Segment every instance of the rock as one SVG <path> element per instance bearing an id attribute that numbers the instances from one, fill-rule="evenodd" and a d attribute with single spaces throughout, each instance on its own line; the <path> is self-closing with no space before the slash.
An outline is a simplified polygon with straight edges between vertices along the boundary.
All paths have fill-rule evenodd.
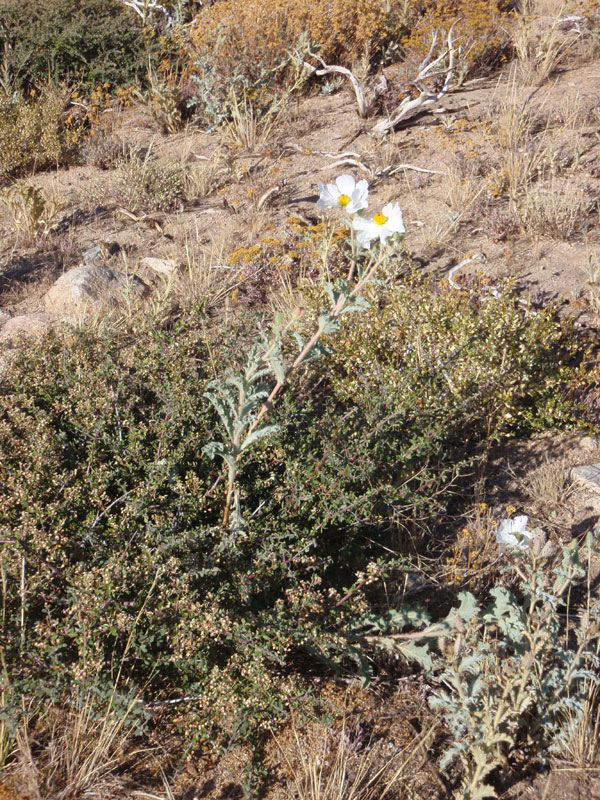
<path id="1" fill-rule="evenodd" d="M 600 493 L 600 463 L 594 463 L 596 464 L 578 466 L 571 469 L 571 479 L 578 482 L 595 491 Z"/>
<path id="2" fill-rule="evenodd" d="M 0 310 L 0 326 L 1 326 L 10 319 L 10 314 L 2 309 L 1 307 Z"/>
<path id="3" fill-rule="evenodd" d="M 149 269 L 158 274 L 168 277 L 178 270 L 178 266 L 176 262 L 170 259 L 165 259 L 153 257 L 145 257 L 140 260 L 141 266 Z"/>
<path id="4" fill-rule="evenodd" d="M 150 288 L 136 276 L 123 274 L 101 265 L 83 265 L 72 269 L 61 276 L 44 296 L 45 310 L 50 313 L 80 313 L 123 303 L 126 298 L 138 300 L 146 296 Z"/>
<path id="5" fill-rule="evenodd" d="M 0 345 L 13 346 L 17 345 L 22 340 L 33 337 L 38 338 L 47 334 L 50 330 L 54 330 L 62 324 L 67 323 L 71 321 L 68 317 L 57 315 L 42 313 L 36 313 L 12 317 L 0 327 Z"/>
<path id="6" fill-rule="evenodd" d="M 121 247 L 115 242 L 103 242 L 91 246 L 82 251 L 82 256 L 85 264 L 91 265 L 95 265 L 100 261 L 119 252 Z"/>

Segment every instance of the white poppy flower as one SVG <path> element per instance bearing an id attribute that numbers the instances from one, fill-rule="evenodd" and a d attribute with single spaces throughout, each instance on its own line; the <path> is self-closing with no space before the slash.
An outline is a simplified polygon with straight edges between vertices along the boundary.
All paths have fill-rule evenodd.
<path id="1" fill-rule="evenodd" d="M 378 213 L 371 219 L 367 219 L 360 217 L 356 217 L 353 222 L 353 227 L 360 232 L 357 238 L 359 243 L 366 249 L 370 249 L 371 240 L 378 238 L 381 244 L 385 243 L 388 237 L 396 233 L 405 234 L 405 227 L 403 221 L 402 213 L 397 203 L 394 204 L 390 203 L 383 208 L 382 212 Z"/>
<path id="2" fill-rule="evenodd" d="M 525 514 L 511 519 L 506 519 L 501 522 L 496 532 L 496 539 L 498 544 L 513 547 L 520 549 L 527 549 L 530 545 L 533 539 L 533 534 L 527 528 L 528 518 Z"/>
<path id="3" fill-rule="evenodd" d="M 356 183 L 353 177 L 349 175 L 342 175 L 337 178 L 335 184 L 317 184 L 320 192 L 320 197 L 317 203 L 317 208 L 340 208 L 351 214 L 353 214 L 367 207 L 368 186 L 368 182 L 364 179 Z"/>

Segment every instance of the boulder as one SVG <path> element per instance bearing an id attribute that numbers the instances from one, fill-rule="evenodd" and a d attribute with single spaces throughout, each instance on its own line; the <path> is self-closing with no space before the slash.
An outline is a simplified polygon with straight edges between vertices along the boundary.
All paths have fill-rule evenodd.
<path id="1" fill-rule="evenodd" d="M 29 314 L 12 317 L 0 327 L 0 345 L 11 347 L 15 346 L 21 341 L 32 337 L 38 338 L 57 328 L 59 325 L 70 322 L 68 317 L 57 315 L 42 313 Z"/>
<path id="2" fill-rule="evenodd" d="M 88 264 L 74 268 L 63 274 L 48 291 L 43 299 L 47 313 L 83 313 L 122 303 L 127 299 L 141 300 L 149 293 L 149 287 L 138 277 L 115 271 L 105 266 Z"/>

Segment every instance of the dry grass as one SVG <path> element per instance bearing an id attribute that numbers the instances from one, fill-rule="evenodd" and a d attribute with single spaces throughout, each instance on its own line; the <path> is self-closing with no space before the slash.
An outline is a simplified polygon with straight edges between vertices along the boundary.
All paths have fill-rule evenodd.
<path id="1" fill-rule="evenodd" d="M 170 289 L 175 297 L 185 297 L 191 306 L 201 306 L 205 309 L 218 307 L 243 283 L 243 279 L 238 268 L 229 266 L 224 260 L 224 251 L 213 248 L 211 253 L 201 252 L 193 241 L 187 241 L 185 249 L 185 258 L 182 270 L 174 276 Z"/>
<path id="2" fill-rule="evenodd" d="M 534 188 L 527 193 L 521 204 L 521 213 L 524 229 L 532 236 L 542 236 L 567 241 L 580 232 L 591 210 L 591 202 L 589 197 L 583 189 L 569 182 L 553 180 L 547 185 Z"/>
<path id="3" fill-rule="evenodd" d="M 11 218 L 17 239 L 22 244 L 30 244 L 40 237 L 47 237 L 57 226 L 60 214 L 64 207 L 64 202 L 55 195 L 48 195 L 38 187 L 28 183 L 18 183 L 5 190 L 0 195 L 0 201 L 6 208 Z"/>
<path id="4" fill-rule="evenodd" d="M 227 146 L 251 151 L 272 144 L 275 139 L 278 131 L 287 126 L 293 117 L 292 100 L 304 86 L 309 76 L 302 66 L 301 62 L 296 61 L 293 72 L 289 75 L 285 88 L 261 107 L 245 92 L 240 100 L 235 89 L 230 90 L 228 101 L 231 118 L 224 128 L 224 142 Z"/>
<path id="5" fill-rule="evenodd" d="M 466 214 L 470 210 L 481 195 L 485 185 L 480 176 L 473 173 L 465 173 L 457 163 L 451 163 L 442 179 L 442 191 L 444 195 L 445 202 L 450 209 L 452 216 L 458 219 Z"/>
<path id="6" fill-rule="evenodd" d="M 359 724 L 352 726 L 345 716 L 339 729 L 329 728 L 325 730 L 320 741 L 310 742 L 302 740 L 295 725 L 293 729 L 296 748 L 291 757 L 282 750 L 282 755 L 293 776 L 287 790 L 288 800 L 383 800 L 387 797 L 408 798 L 412 796 L 410 788 L 411 778 L 415 772 L 415 758 L 420 756 L 430 741 L 436 729 L 432 727 L 424 733 L 415 737 L 416 741 L 404 749 L 392 748 L 384 742 L 365 741 Z"/>
<path id="7" fill-rule="evenodd" d="M 516 202 L 542 172 L 547 156 L 549 132 L 549 123 L 541 118 L 538 112 L 532 108 L 528 97 L 518 90 L 514 75 L 508 95 L 489 113 L 489 129 L 492 135 L 491 147 L 500 151 L 502 164 L 501 175 L 496 175 L 495 180 L 499 185 L 499 193 L 507 194 L 511 201 Z"/>
<path id="8" fill-rule="evenodd" d="M 112 698 L 102 712 L 91 694 L 84 694 L 70 706 L 51 706 L 38 718 L 25 710 L 16 735 L 16 759 L 4 769 L 12 781 L 35 800 L 78 800 L 82 797 L 97 799 L 121 796 L 122 784 L 115 772 L 125 761 L 125 752 L 132 734 L 130 715 L 138 698 L 132 698 L 127 707 L 117 713 Z"/>
<path id="9" fill-rule="evenodd" d="M 193 165 L 188 168 L 185 174 L 185 199 L 189 202 L 201 200 L 213 193 L 220 185 L 220 181 L 218 161 L 219 157 L 217 153 L 210 158 L 204 159 Z"/>
<path id="10" fill-rule="evenodd" d="M 600 688 L 597 683 L 588 680 L 587 691 L 583 713 L 580 719 L 574 722 L 571 736 L 564 756 L 580 769 L 585 769 L 591 767 L 598 767 L 600 754 L 600 715 L 598 711 L 599 692 Z"/>
<path id="11" fill-rule="evenodd" d="M 546 110 L 547 98 L 534 107 L 530 94 L 519 88 L 514 70 L 509 90 L 501 102 L 490 110 L 488 117 L 487 146 L 499 166 L 491 172 L 487 180 L 487 190 L 492 197 L 506 197 L 509 202 L 509 214 L 517 214 L 522 229 L 531 237 L 548 236 L 555 239 L 568 240 L 581 231 L 592 206 L 586 187 L 572 181 L 580 167 L 583 134 L 586 122 L 578 100 L 566 100 L 558 109 Z"/>
<path id="12" fill-rule="evenodd" d="M 539 505 L 555 507 L 564 505 L 572 493 L 573 488 L 564 456 L 561 460 L 546 458 L 542 464 L 534 470 L 530 471 L 524 478 L 519 480 L 520 487 L 525 494 Z"/>
<path id="13" fill-rule="evenodd" d="M 568 3 L 557 5 L 554 0 L 536 0 L 526 3 L 522 13 L 517 16 L 516 22 L 511 31 L 512 42 L 517 58 L 516 65 L 520 82 L 525 85 L 541 86 L 548 81 L 568 56 L 579 35 L 576 31 L 566 32 L 561 29 L 561 19 L 568 14 Z"/>

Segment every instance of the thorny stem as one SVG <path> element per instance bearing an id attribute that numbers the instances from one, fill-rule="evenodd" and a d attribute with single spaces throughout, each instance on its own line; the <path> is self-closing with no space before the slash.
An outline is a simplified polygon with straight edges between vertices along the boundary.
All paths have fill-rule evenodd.
<path id="1" fill-rule="evenodd" d="M 323 335 L 323 329 L 318 329 L 298 355 L 287 371 L 283 381 L 278 380 L 249 429 L 248 434 L 252 433 L 258 426 L 271 409 L 275 400 L 292 373 L 300 366 Z M 347 299 L 355 298 L 372 276 L 381 263 L 381 259 L 377 259 L 359 281 L 347 297 L 341 296 L 329 313 L 331 319 L 336 319 L 344 309 Z M 348 279 L 352 278 L 355 267 L 354 261 L 348 273 Z"/>
<path id="2" fill-rule="evenodd" d="M 254 421 L 246 433 L 246 438 L 255 431 L 273 406 L 275 401 L 291 375 L 304 361 L 323 335 L 323 329 L 320 327 L 306 344 L 285 373 L 283 380 L 278 379 L 272 390 L 260 409 Z M 357 296 L 371 278 L 382 262 L 381 254 L 373 262 L 366 272 L 362 275 L 353 289 L 345 296 L 341 294 L 335 305 L 329 312 L 330 319 L 336 319 L 342 312 L 348 300 Z M 233 466 L 229 467 L 227 491 L 222 520 L 223 526 L 228 525 L 237 472 L 236 464 L 240 454 L 240 447 L 239 434 L 233 442 L 235 462 Z M 351 234 L 352 256 L 347 278 L 348 284 L 353 279 L 356 268 L 356 242 L 352 226 L 350 226 Z M 290 329 L 291 322 L 282 329 L 279 337 L 273 341 L 263 355 L 263 361 L 267 361 L 283 335 Z"/>
<path id="3" fill-rule="evenodd" d="M 234 456 L 234 463 L 229 465 L 228 472 L 228 482 L 225 501 L 223 510 L 222 525 L 227 525 L 229 521 L 232 498 L 234 493 L 235 483 L 237 475 L 237 463 L 241 450 L 241 430 L 235 433 L 232 442 L 232 448 Z M 281 339 L 290 329 L 292 323 L 291 321 L 279 330 L 279 336 L 275 337 L 263 355 L 263 360 L 267 361 L 275 349 L 278 343 Z M 243 404 L 244 398 L 240 389 L 238 400 L 238 408 Z M 255 427 L 250 429 L 246 435 L 249 435 Z"/>

